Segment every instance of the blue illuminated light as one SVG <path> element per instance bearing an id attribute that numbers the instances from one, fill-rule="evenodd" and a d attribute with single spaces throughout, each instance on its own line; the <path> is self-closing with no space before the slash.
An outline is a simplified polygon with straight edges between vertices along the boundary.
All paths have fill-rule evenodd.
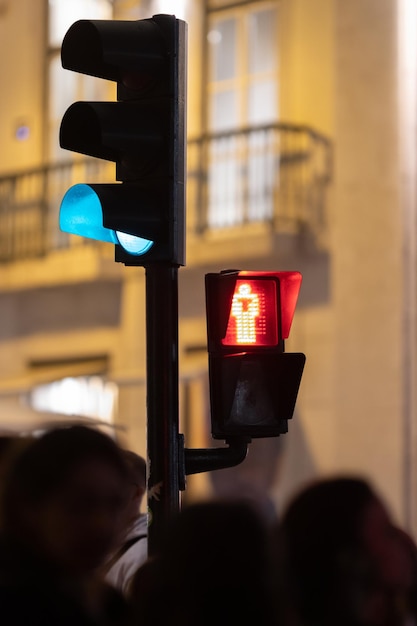
<path id="1" fill-rule="evenodd" d="M 138 256 L 145 254 L 152 247 L 154 242 L 140 237 L 118 231 L 116 231 L 116 235 L 119 243 L 127 253 Z"/>
<path id="2" fill-rule="evenodd" d="M 66 193 L 61 203 L 59 222 L 62 231 L 96 240 L 114 243 L 118 243 L 115 232 L 103 226 L 103 219 L 102 206 L 99 198 L 95 191 L 87 184 L 77 184 L 69 189 Z"/>
<path id="3" fill-rule="evenodd" d="M 129 254 L 139 256 L 147 253 L 155 242 L 130 234 L 103 227 L 103 210 L 99 195 L 89 184 L 77 184 L 70 188 L 66 193 L 61 203 L 59 221 L 60 229 L 65 232 L 96 240 L 119 244 Z"/>

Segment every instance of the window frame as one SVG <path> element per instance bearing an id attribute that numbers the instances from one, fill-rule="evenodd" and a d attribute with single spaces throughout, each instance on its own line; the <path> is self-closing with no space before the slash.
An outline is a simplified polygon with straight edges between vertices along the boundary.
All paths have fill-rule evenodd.
<path id="1" fill-rule="evenodd" d="M 44 0 L 45 12 L 45 58 L 44 81 L 44 107 L 42 148 L 44 162 L 57 162 L 65 160 L 76 160 L 81 158 L 78 154 L 68 152 L 66 159 L 59 152 L 54 152 L 52 148 L 52 139 L 59 127 L 61 116 L 56 119 L 52 117 L 51 107 L 53 87 L 51 77 L 51 72 L 53 64 L 60 56 L 61 46 L 52 44 L 50 38 L 51 13 L 50 0 Z M 79 79 L 75 81 L 76 87 L 72 101 L 83 99 L 84 90 L 81 83 L 86 80 L 90 81 L 103 81 L 94 77 L 89 77 L 79 74 Z M 114 18 L 115 11 L 114 0 L 95 0 L 98 2 L 107 2 L 111 10 L 112 15 Z M 80 18 L 74 15 L 74 22 Z M 101 18 L 92 16 L 90 19 L 99 19 Z"/>
<path id="2" fill-rule="evenodd" d="M 254 0 L 247 2 L 229 3 L 219 7 L 208 7 L 206 12 L 205 37 L 205 93 L 203 99 L 205 103 L 203 114 L 204 125 L 206 132 L 216 132 L 211 125 L 211 113 L 213 104 L 212 100 L 213 94 L 228 90 L 235 85 L 238 101 L 237 109 L 238 113 L 238 121 L 232 128 L 236 129 L 249 126 L 248 118 L 249 100 L 248 95 L 250 85 L 263 80 L 267 77 L 271 77 L 276 85 L 275 121 L 278 121 L 280 108 L 280 94 L 279 81 L 280 73 L 279 34 L 279 0 Z M 273 69 L 262 74 L 249 72 L 249 57 L 247 44 L 249 39 L 249 24 L 250 14 L 265 10 L 274 10 L 276 14 L 276 37 L 274 43 L 274 57 L 276 61 Z M 235 17 L 237 25 L 237 70 L 235 78 L 225 81 L 212 81 L 212 68 L 213 56 L 210 51 L 210 43 L 207 36 L 217 20 L 229 17 Z"/>

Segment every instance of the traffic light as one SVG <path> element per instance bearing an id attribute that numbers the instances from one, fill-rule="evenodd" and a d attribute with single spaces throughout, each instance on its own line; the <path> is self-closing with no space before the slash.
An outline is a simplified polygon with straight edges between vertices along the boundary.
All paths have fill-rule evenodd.
<path id="1" fill-rule="evenodd" d="M 175 265 L 185 265 L 185 159 L 186 137 L 185 124 L 186 102 L 186 23 L 170 15 L 155 15 L 151 18 L 137 21 L 81 20 L 74 23 L 64 37 L 61 53 L 63 68 L 117 82 L 117 102 L 76 102 L 65 112 L 60 129 L 60 146 L 68 150 L 114 162 L 116 166 L 115 177 L 119 184 L 77 184 L 66 192 L 60 207 L 60 227 L 63 231 L 115 244 L 115 259 L 127 265 L 146 265 L 150 263 L 166 262 Z"/>
<path id="2" fill-rule="evenodd" d="M 205 276 L 210 389 L 210 401 L 212 434 L 214 438 L 227 440 L 234 437 L 254 438 L 276 436 L 288 431 L 288 420 L 292 417 L 305 362 L 305 355 L 300 353 L 284 353 L 284 341 L 288 338 L 302 280 L 301 273 L 292 271 L 272 272 L 228 271 L 217 274 L 212 273 Z"/>

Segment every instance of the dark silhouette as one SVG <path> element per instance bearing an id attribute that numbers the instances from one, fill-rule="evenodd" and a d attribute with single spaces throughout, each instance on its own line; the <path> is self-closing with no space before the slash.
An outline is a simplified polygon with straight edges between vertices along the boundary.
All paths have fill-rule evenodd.
<path id="1" fill-rule="evenodd" d="M 417 623 L 417 545 L 411 536 L 403 528 L 395 528 L 399 542 L 405 551 L 399 555 L 403 558 L 396 559 L 393 569 L 397 578 L 401 578 L 401 583 L 398 587 L 397 593 L 394 596 L 397 613 L 403 616 L 403 623 L 409 626 L 415 626 Z"/>
<path id="2" fill-rule="evenodd" d="M 129 615 L 128 608 L 121 595 L 98 579 L 95 574 L 113 544 L 121 513 L 125 505 L 126 467 L 120 450 L 114 441 L 98 431 L 80 426 L 50 430 L 40 438 L 28 443 L 10 463 L 5 478 L 1 507 L 2 516 L 0 546 L 0 591 L 1 623 L 5 626 L 123 626 L 128 623 Z"/>
<path id="3" fill-rule="evenodd" d="M 146 469 L 146 462 L 144 458 L 130 450 L 121 450 L 128 469 L 127 500 L 122 515 L 122 525 L 119 539 L 117 545 L 104 565 L 103 574 L 106 580 L 125 595 L 127 596 L 134 572 L 146 561 L 148 555 L 147 536 L 147 515 L 141 512 L 142 501 L 146 491 L 147 480 Z"/>
<path id="4" fill-rule="evenodd" d="M 131 590 L 131 600 L 135 610 L 135 623 L 139 626 L 157 626 L 166 623 L 176 626 L 205 626 L 233 624 L 266 626 L 271 624 L 271 602 L 269 596 L 269 582 L 268 535 L 265 522 L 247 502 L 210 501 L 189 505 L 183 509 L 167 530 L 160 553 L 146 562 L 138 571 L 133 580 Z"/>
<path id="5" fill-rule="evenodd" d="M 364 480 L 354 477 L 337 477 L 318 481 L 306 487 L 290 502 L 273 534 L 273 542 L 275 561 L 275 579 L 277 591 L 277 614 L 287 624 L 309 626 L 395 626 L 403 623 L 403 613 L 399 610 L 397 599 L 404 591 L 404 565 L 406 557 L 404 547 L 385 507 L 372 487 Z"/>
<path id="6" fill-rule="evenodd" d="M 14 458 L 17 455 L 33 440 L 33 436 L 21 436 L 12 434 L 10 435 L 0 435 L 0 493 L 3 488 L 3 484 L 4 480 L 3 477 Z"/>

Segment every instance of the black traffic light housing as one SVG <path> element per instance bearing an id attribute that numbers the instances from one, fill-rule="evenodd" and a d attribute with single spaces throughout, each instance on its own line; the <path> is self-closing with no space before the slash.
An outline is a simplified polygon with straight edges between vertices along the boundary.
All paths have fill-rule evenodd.
<path id="1" fill-rule="evenodd" d="M 63 68 L 117 82 L 117 102 L 77 102 L 70 106 L 62 119 L 59 145 L 68 150 L 115 162 L 117 184 L 95 184 L 77 185 L 69 189 L 62 202 L 60 220 L 62 229 L 72 233 L 116 243 L 115 259 L 127 265 L 147 265 L 151 263 L 166 262 L 176 265 L 185 265 L 186 101 L 186 23 L 172 15 L 156 15 L 151 18 L 137 21 L 81 20 L 73 24 L 64 37 L 61 54 Z"/>
<path id="2" fill-rule="evenodd" d="M 238 437 L 255 438 L 277 436 L 288 431 L 288 420 L 292 418 L 305 362 L 305 355 L 300 353 L 284 353 L 284 342 L 289 333 L 301 282 L 301 274 L 297 272 L 240 272 L 235 270 L 205 276 L 209 365 L 211 424 L 213 438 L 229 440 Z"/>

